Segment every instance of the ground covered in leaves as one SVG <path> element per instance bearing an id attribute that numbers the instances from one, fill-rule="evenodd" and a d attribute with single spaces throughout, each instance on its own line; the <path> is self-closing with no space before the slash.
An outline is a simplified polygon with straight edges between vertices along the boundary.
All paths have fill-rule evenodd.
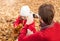
<path id="1" fill-rule="evenodd" d="M 0 41 L 15 41 L 15 40 L 14 36 L 15 38 L 14 31 L 13 23 L 18 16 L 19 16 L 20 12 L 21 6 L 26 5 L 30 5 L 28 6 L 32 9 L 30 10 L 34 12 L 34 13 L 38 13 L 38 10 L 39 6 L 43 4 L 43 3 L 47 3 L 48 5 L 48 3 L 53 5 L 55 8 L 55 16 L 54 20 L 60 22 L 60 0 L 0 0 Z M 36 23 L 37 25 L 39 24 L 37 23 Z"/>

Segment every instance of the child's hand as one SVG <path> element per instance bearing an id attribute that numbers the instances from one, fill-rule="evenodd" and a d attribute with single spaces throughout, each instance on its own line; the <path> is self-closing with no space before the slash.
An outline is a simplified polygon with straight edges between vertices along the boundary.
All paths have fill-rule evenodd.
<path id="1" fill-rule="evenodd" d="M 33 34 L 33 31 L 32 31 L 28 29 L 27 30 L 27 36 Z"/>

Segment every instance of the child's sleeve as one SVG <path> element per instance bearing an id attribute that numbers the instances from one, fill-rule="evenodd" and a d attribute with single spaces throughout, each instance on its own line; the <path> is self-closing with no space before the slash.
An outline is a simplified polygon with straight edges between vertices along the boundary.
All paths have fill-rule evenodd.
<path id="1" fill-rule="evenodd" d="M 35 26 L 35 22 L 31 23 L 33 24 L 27 25 L 29 26 L 28 29 L 29 29 L 34 32 L 33 33 L 37 32 L 36 31 Z"/>
<path id="2" fill-rule="evenodd" d="M 26 35 L 28 27 L 28 25 L 25 25 L 20 32 L 20 34 L 18 38 L 19 41 L 23 41 L 22 40 Z"/>
<path id="3" fill-rule="evenodd" d="M 21 23 L 23 23 L 23 20 L 20 20 L 20 16 L 19 16 L 14 23 L 13 26 L 16 27 Z"/>
<path id="4" fill-rule="evenodd" d="M 13 25 L 14 27 L 18 26 L 18 25 L 20 22 L 20 15 L 16 20 Z"/>

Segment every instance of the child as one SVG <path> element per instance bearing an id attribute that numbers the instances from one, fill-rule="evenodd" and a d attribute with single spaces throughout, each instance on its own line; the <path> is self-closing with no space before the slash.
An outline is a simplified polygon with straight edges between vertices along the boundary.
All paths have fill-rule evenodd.
<path id="1" fill-rule="evenodd" d="M 20 41 L 20 39 L 27 35 L 32 34 L 36 32 L 34 20 L 33 15 L 30 10 L 30 8 L 26 5 L 21 7 L 20 16 L 18 17 L 14 23 L 14 25 L 15 29 L 18 25 L 22 23 L 23 25 L 23 27 L 21 31 L 20 30 L 20 34 L 18 38 L 18 41 Z"/>

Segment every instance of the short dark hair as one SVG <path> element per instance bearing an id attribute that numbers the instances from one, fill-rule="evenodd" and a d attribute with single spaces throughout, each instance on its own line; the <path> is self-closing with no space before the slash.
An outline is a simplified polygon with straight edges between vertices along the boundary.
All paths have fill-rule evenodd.
<path id="1" fill-rule="evenodd" d="M 50 25 L 52 23 L 54 16 L 54 6 L 50 4 L 44 4 L 39 7 L 39 11 L 38 12 L 39 16 L 41 16 L 42 20 L 48 25 Z"/>

